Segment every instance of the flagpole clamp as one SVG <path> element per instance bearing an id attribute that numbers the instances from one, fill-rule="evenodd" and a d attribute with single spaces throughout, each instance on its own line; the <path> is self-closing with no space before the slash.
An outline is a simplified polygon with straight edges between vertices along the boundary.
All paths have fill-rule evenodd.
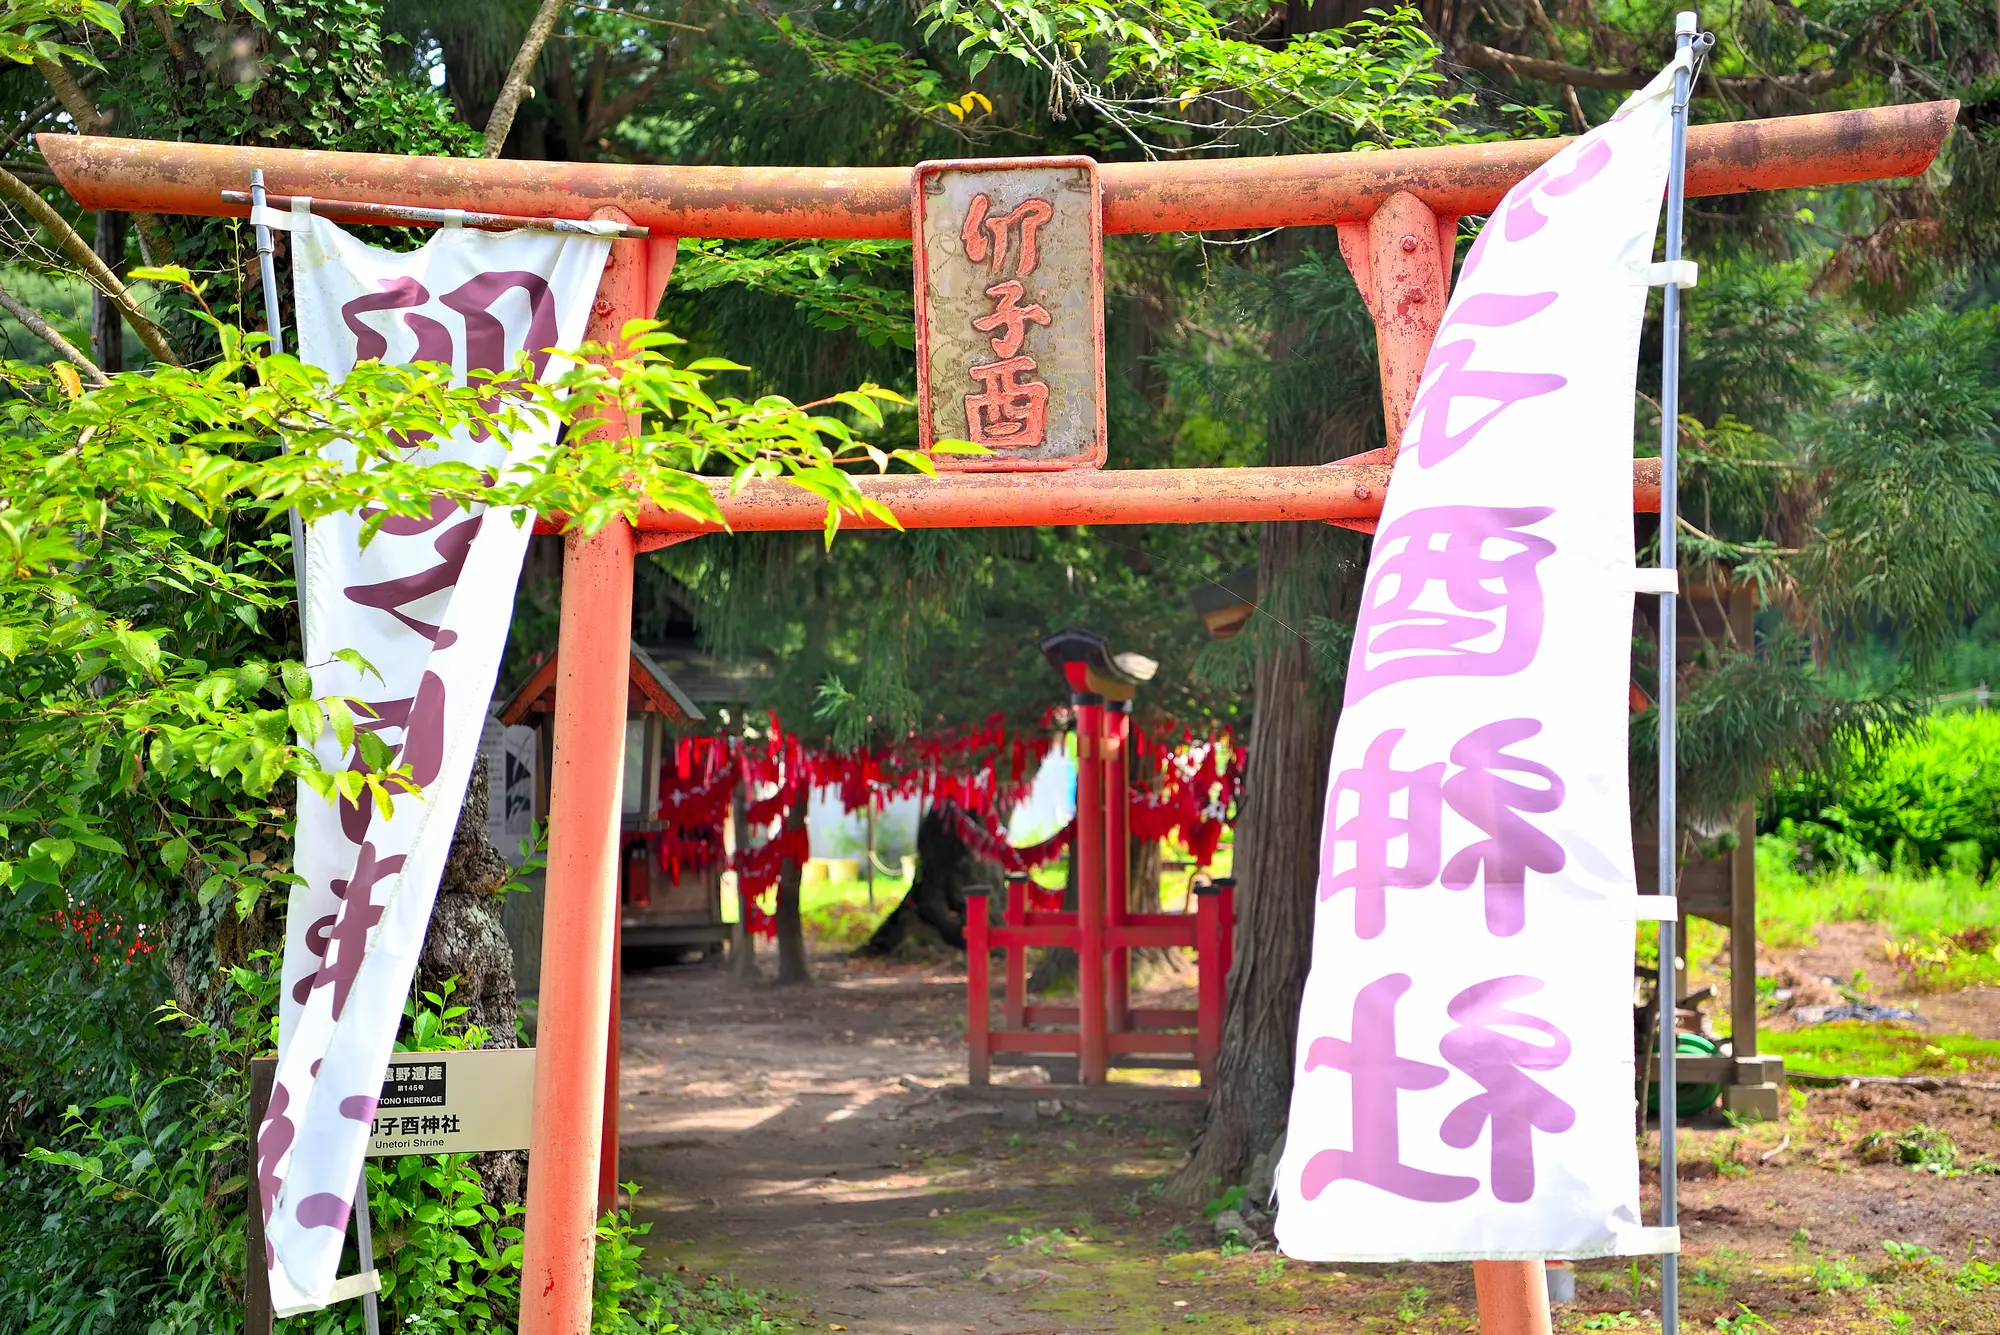
<path id="1" fill-rule="evenodd" d="M 1695 261 L 1683 259 L 1631 266 L 1635 284 L 1651 287 L 1671 286 L 1684 290 L 1698 286 L 1699 266 Z"/>

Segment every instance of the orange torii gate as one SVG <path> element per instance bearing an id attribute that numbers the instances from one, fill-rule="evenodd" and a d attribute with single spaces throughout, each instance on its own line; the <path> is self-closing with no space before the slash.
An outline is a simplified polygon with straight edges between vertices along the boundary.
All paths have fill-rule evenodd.
<path id="1" fill-rule="evenodd" d="M 1376 322 L 1388 447 L 1329 465 L 1277 468 L 998 472 L 866 477 L 859 484 L 910 528 L 1313 520 L 1371 527 L 1448 293 L 1458 218 L 1489 213 L 1507 191 L 1570 142 L 1556 139 L 1429 149 L 1156 163 L 1090 164 L 1096 225 L 1108 234 L 1337 225 L 1344 256 Z M 906 168 L 749 168 L 609 165 L 352 154 L 42 134 L 38 145 L 62 185 L 84 208 L 246 217 L 246 205 L 224 201 L 261 169 L 272 196 L 313 195 L 318 212 L 340 221 L 381 221 L 332 201 L 528 216 L 613 219 L 651 229 L 650 238 L 614 240 L 587 337 L 615 347 L 625 320 L 652 315 L 673 267 L 676 237 L 907 238 L 912 235 L 913 174 Z M 522 1285 L 521 1335 L 584 1335 L 589 1327 L 617 911 L 620 784 L 635 554 L 719 528 L 649 508 L 636 523 L 567 539 L 561 616 L 536 1094 Z M 1688 134 L 1687 193 L 1700 196 L 1914 176 L 1928 167 L 1956 118 L 1957 102 L 1942 102 L 1695 127 Z M 1482 1326 L 1491 1335 L 1548 1331 L 1541 1262 L 1475 1262 Z M 752 482 L 733 493 L 718 479 L 714 493 L 731 531 L 819 529 L 822 503 L 781 481 Z M 1657 512 L 1661 495 L 1658 460 L 1634 461 L 1634 511 Z"/>

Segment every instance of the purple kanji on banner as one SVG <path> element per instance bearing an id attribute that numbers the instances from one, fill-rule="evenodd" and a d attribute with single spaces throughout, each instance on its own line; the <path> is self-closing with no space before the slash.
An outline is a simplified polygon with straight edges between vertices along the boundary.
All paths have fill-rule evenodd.
<path id="1" fill-rule="evenodd" d="M 1350 889 L 1355 895 L 1355 935 L 1363 940 L 1379 937 L 1387 926 L 1387 890 L 1425 888 L 1441 876 L 1444 887 L 1457 892 L 1483 883 L 1486 926 L 1496 936 L 1513 936 L 1524 927 L 1526 872 L 1554 873 L 1567 863 L 1562 846 L 1519 814 L 1549 813 L 1561 805 L 1566 788 L 1555 771 L 1535 761 L 1508 754 L 1505 748 L 1540 733 L 1543 724 L 1533 719 L 1507 719 L 1473 730 L 1452 747 L 1449 761 L 1460 768 L 1448 778 L 1442 761 L 1405 770 L 1396 767 L 1394 753 L 1406 730 L 1388 728 L 1369 744 L 1360 767 L 1339 772 L 1330 784 L 1321 853 L 1320 900 Z M 1464 846 L 1445 863 L 1442 858 L 1443 809 L 1447 806 L 1488 836 Z M 1355 850 L 1352 865 L 1338 871 L 1343 844 Z M 1501 777 L 1510 773 L 1531 776 L 1539 785 Z M 1398 839 L 1405 840 L 1401 862 L 1391 860 Z M 1352 797 L 1352 813 L 1342 818 L 1343 802 Z"/>
<path id="2" fill-rule="evenodd" d="M 1459 1024 L 1439 1041 L 1440 1054 L 1452 1066 L 1472 1077 L 1486 1091 L 1459 1104 L 1446 1118 L 1439 1133 L 1445 1144 L 1469 1149 L 1489 1126 L 1490 1180 L 1495 1198 L 1505 1203 L 1529 1201 L 1535 1190 L 1533 1132 L 1562 1133 L 1576 1124 L 1575 1110 L 1525 1073 L 1558 1069 L 1571 1055 L 1571 1040 L 1548 1021 L 1507 1008 L 1507 1002 L 1542 990 L 1542 979 L 1513 974 L 1480 983 L 1461 991 L 1448 1005 L 1447 1014 Z M 1546 1043 L 1515 1036 L 1506 1030 L 1529 1030 L 1545 1036 Z"/>
<path id="3" fill-rule="evenodd" d="M 1348 705 L 1391 683 L 1426 677 L 1512 675 L 1530 665 L 1540 644 L 1545 608 L 1536 566 L 1555 551 L 1555 543 L 1524 530 L 1555 513 L 1548 507 L 1498 508 L 1450 504 L 1411 511 L 1383 529 L 1378 539 L 1352 648 L 1345 699 Z M 1489 543 L 1509 548 L 1503 555 L 1488 555 Z M 1474 647 L 1498 633 L 1497 643 Z"/>
<path id="4" fill-rule="evenodd" d="M 1391 974 L 1365 985 L 1356 995 L 1349 1041 L 1326 1036 L 1312 1040 L 1304 1070 L 1327 1068 L 1350 1074 L 1352 1091 L 1352 1150 L 1328 1149 L 1316 1153 L 1305 1167 L 1300 1188 L 1306 1200 L 1313 1200 L 1333 1182 L 1345 1179 L 1365 1183 L 1406 1199 L 1434 1203 L 1457 1201 L 1472 1195 L 1480 1185 L 1475 1178 L 1433 1173 L 1401 1163 L 1397 1104 L 1400 1091 L 1436 1088 L 1450 1075 L 1441 1067 L 1398 1056 L 1395 1041 L 1395 1006 L 1412 984 L 1407 974 Z"/>
<path id="5" fill-rule="evenodd" d="M 1393 753 L 1406 731 L 1390 728 L 1370 742 L 1360 767 L 1340 772 L 1329 789 L 1321 861 L 1320 900 L 1344 890 L 1355 891 L 1355 933 L 1366 940 L 1380 936 L 1386 925 L 1386 891 L 1390 888 L 1420 888 L 1435 880 L 1440 871 L 1444 763 L 1438 762 L 1411 770 L 1395 769 Z M 1338 845 L 1351 842 L 1356 853 L 1353 867 L 1336 873 Z M 1408 839 L 1401 864 L 1391 862 L 1391 846 L 1400 836 Z M 1356 798 L 1355 814 L 1343 821 L 1339 817 L 1343 796 Z M 1407 792 L 1403 816 L 1394 815 L 1395 797 Z"/>
<path id="6" fill-rule="evenodd" d="M 1528 870 L 1551 874 L 1567 865 L 1562 846 L 1519 813 L 1549 813 L 1560 807 L 1566 788 L 1555 771 L 1535 761 L 1507 754 L 1505 748 L 1542 732 L 1539 720 L 1521 718 L 1498 721 L 1467 734 L 1452 750 L 1450 760 L 1463 768 L 1443 783 L 1443 797 L 1450 808 L 1490 836 L 1460 849 L 1443 868 L 1443 885 L 1452 891 L 1464 890 L 1483 878 L 1486 925 L 1495 936 L 1513 936 L 1526 925 L 1525 884 Z M 1504 772 L 1533 776 L 1540 784 L 1522 783 L 1500 777 Z"/>

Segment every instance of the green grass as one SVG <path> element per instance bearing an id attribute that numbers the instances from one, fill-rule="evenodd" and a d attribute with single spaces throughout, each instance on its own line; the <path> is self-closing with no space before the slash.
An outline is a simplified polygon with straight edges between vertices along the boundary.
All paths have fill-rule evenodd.
<path id="1" fill-rule="evenodd" d="M 1907 1026 L 1842 1022 L 1783 1032 L 1764 1031 L 1757 1037 L 1761 1052 L 1783 1056 L 1788 1070 L 1810 1074 L 1899 1076 L 1912 1075 L 1951 1075 L 2000 1068 L 2000 1040 L 1984 1040 L 1963 1035 L 1933 1034 Z"/>
<path id="2" fill-rule="evenodd" d="M 908 878 L 877 873 L 871 908 L 867 882 L 859 879 L 817 880 L 801 886 L 801 910 L 808 937 L 824 947 L 850 949 L 862 943 L 901 900 L 911 885 Z M 1194 869 L 1184 868 L 1163 872 L 1160 892 L 1164 910 L 1183 911 Z M 1065 864 L 1059 861 L 1037 870 L 1033 875 L 1038 884 L 1055 890 L 1064 884 Z M 1226 837 L 1207 873 L 1216 877 L 1231 875 L 1233 845 Z M 1169 843 L 1164 854 L 1169 860 L 1186 861 L 1185 851 Z M 733 896 L 724 895 L 724 920 L 735 921 Z"/>
<path id="3" fill-rule="evenodd" d="M 850 949 L 864 943 L 883 919 L 897 906 L 909 888 L 909 880 L 899 877 L 876 876 L 871 909 L 867 882 L 859 880 L 825 880 L 801 887 L 801 913 L 807 936 L 821 946 Z"/>
<path id="4" fill-rule="evenodd" d="M 1769 834 L 1757 840 L 1757 913 L 1761 942 L 1776 949 L 1790 949 L 1813 944 L 1819 924 L 1836 921 L 1874 922 L 1897 938 L 1917 937 L 1933 931 L 1947 935 L 1979 927 L 2000 929 L 2000 892 L 1967 871 L 1941 869 L 1931 873 L 1841 871 L 1807 876 L 1794 869 L 1789 844 Z"/>

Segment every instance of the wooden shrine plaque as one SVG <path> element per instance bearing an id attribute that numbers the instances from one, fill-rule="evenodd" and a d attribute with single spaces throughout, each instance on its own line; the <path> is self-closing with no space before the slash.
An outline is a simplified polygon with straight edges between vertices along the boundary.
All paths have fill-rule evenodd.
<path id="1" fill-rule="evenodd" d="M 920 436 L 925 449 L 938 440 L 969 440 L 991 449 L 990 455 L 938 455 L 939 469 L 1015 471 L 1102 467 L 1106 454 L 1100 191 L 1096 163 L 1085 156 L 928 162 L 914 168 L 912 195 Z"/>

